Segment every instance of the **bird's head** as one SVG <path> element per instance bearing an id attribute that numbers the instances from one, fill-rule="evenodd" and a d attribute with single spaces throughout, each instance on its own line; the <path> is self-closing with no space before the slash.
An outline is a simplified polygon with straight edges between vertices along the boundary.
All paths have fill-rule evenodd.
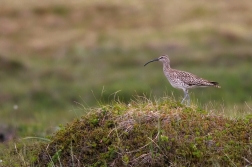
<path id="1" fill-rule="evenodd" d="M 156 61 L 160 61 L 164 64 L 170 64 L 170 61 L 168 56 L 167 55 L 163 55 L 158 58 L 153 60 L 152 60 L 148 62 L 143 66 L 145 66 L 150 63 Z"/>

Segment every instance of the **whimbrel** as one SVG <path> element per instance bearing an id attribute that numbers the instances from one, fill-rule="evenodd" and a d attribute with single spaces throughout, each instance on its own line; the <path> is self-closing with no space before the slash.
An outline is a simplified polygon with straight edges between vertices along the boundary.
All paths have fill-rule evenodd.
<path id="1" fill-rule="evenodd" d="M 186 100 L 187 98 L 187 105 L 190 105 L 190 98 L 188 93 L 188 89 L 196 87 L 207 87 L 211 86 L 219 88 L 218 82 L 210 81 L 206 80 L 188 72 L 178 70 L 170 68 L 170 61 L 168 56 L 167 55 L 163 55 L 158 58 L 150 61 L 145 64 L 144 66 L 145 66 L 150 63 L 156 61 L 161 61 L 163 64 L 163 70 L 164 74 L 170 83 L 174 88 L 181 89 L 184 91 L 184 97 L 181 102 L 183 104 Z"/>

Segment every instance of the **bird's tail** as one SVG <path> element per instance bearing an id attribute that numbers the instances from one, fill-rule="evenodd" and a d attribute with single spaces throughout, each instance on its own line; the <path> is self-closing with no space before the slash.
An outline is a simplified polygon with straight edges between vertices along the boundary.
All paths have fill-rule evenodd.
<path id="1" fill-rule="evenodd" d="M 217 85 L 220 83 L 212 81 L 209 83 L 213 84 L 213 86 L 217 88 L 221 88 L 221 86 Z"/>

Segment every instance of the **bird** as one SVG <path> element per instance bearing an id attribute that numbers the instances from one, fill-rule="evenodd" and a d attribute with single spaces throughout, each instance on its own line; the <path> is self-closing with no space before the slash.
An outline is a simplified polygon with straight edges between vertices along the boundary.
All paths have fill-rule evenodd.
<path id="1" fill-rule="evenodd" d="M 163 66 L 163 70 L 164 74 L 170 83 L 172 87 L 179 89 L 182 89 L 184 93 L 184 97 L 181 102 L 181 104 L 185 104 L 183 103 L 187 101 L 187 104 L 189 107 L 190 103 L 190 97 L 188 91 L 188 89 L 192 88 L 201 87 L 211 87 L 221 88 L 219 85 L 219 83 L 214 81 L 209 81 L 205 79 L 199 77 L 195 75 L 185 71 L 181 71 L 170 67 L 170 60 L 168 56 L 169 55 L 161 55 L 160 57 L 150 61 L 144 64 L 144 66 L 152 62 L 158 61 L 162 62 Z"/>

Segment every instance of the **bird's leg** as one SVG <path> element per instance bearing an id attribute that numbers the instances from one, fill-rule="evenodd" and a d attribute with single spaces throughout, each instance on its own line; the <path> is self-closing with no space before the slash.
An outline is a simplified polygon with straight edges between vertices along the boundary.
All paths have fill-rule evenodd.
<path id="1" fill-rule="evenodd" d="M 182 105 L 186 97 L 186 95 L 185 95 L 181 102 Z"/>
<path id="2" fill-rule="evenodd" d="M 187 104 L 189 107 L 190 103 L 190 98 L 188 93 L 188 89 L 184 89 L 183 92 L 184 90 L 184 97 L 181 102 L 182 105 L 187 98 Z"/>
<path id="3" fill-rule="evenodd" d="M 187 89 L 187 99 L 188 97 L 187 102 L 187 106 L 190 106 L 190 97 Z"/>
<path id="4" fill-rule="evenodd" d="M 187 97 L 187 90 L 185 89 L 183 89 L 184 93 L 184 98 L 182 99 L 181 103 L 182 105 Z"/>

